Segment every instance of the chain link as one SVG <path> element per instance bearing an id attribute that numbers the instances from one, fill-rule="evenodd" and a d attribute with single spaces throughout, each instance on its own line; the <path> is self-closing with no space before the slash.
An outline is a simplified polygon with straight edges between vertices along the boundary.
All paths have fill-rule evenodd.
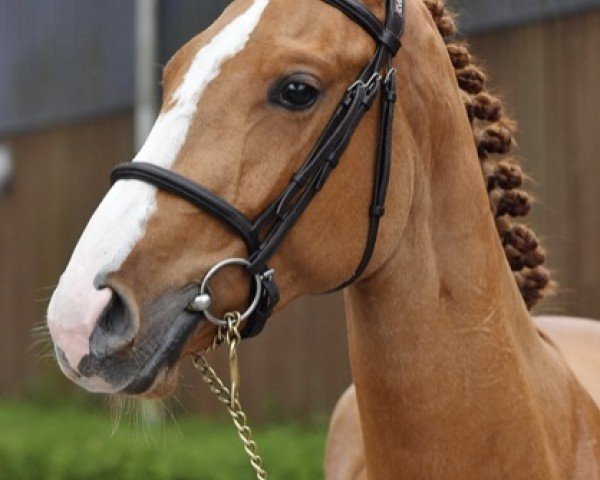
<path id="1" fill-rule="evenodd" d="M 251 465 L 255 471 L 258 480 L 267 480 L 267 474 L 262 465 L 262 459 L 257 451 L 257 446 L 252 437 L 252 432 L 248 424 L 246 415 L 239 401 L 239 377 L 237 351 L 237 347 L 242 338 L 238 328 L 242 318 L 238 311 L 224 316 L 229 326 L 219 328 L 211 346 L 207 351 L 215 350 L 218 346 L 224 342 L 229 346 L 229 362 L 231 381 L 230 389 L 225 385 L 216 372 L 210 365 L 203 354 L 194 355 L 194 365 L 199 371 L 203 380 L 219 401 L 224 404 L 230 415 Z"/>

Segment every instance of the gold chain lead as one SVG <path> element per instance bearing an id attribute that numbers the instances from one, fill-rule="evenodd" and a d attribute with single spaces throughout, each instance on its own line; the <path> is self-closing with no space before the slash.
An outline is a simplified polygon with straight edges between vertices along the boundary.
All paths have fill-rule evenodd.
<path id="1" fill-rule="evenodd" d="M 242 318 L 238 311 L 224 316 L 228 323 L 227 328 L 219 328 L 212 345 L 207 351 L 215 350 L 223 341 L 229 346 L 229 361 L 231 384 L 231 388 L 227 388 L 216 372 L 209 364 L 204 355 L 199 354 L 194 357 L 194 366 L 199 370 L 203 380 L 219 401 L 225 405 L 230 415 L 251 465 L 255 471 L 258 480 L 267 480 L 267 474 L 262 465 L 262 459 L 257 452 L 257 446 L 252 437 L 252 432 L 247 421 L 247 417 L 242 408 L 239 399 L 239 383 L 240 379 L 238 366 L 237 347 L 241 339 L 238 327 Z"/>

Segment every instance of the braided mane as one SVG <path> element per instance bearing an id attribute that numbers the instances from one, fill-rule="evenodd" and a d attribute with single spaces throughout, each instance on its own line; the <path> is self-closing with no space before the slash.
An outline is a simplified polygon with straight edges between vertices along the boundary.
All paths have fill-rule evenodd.
<path id="1" fill-rule="evenodd" d="M 480 68 L 473 64 L 467 45 L 463 42 L 453 41 L 457 30 L 452 14 L 447 11 L 443 0 L 423 0 L 430 12 L 446 44 L 450 58 L 455 70 L 468 117 L 472 126 L 476 146 L 489 196 L 490 204 L 505 253 L 526 305 L 530 309 L 546 295 L 552 284 L 549 271 L 543 267 L 546 258 L 546 254 L 534 232 L 523 224 L 513 223 L 513 219 L 526 216 L 530 211 L 532 199 L 525 191 L 521 190 L 523 183 L 523 171 L 513 158 L 509 158 L 509 154 L 514 144 L 513 135 L 516 130 L 514 122 L 504 114 L 500 100 L 485 90 L 486 77 Z"/>

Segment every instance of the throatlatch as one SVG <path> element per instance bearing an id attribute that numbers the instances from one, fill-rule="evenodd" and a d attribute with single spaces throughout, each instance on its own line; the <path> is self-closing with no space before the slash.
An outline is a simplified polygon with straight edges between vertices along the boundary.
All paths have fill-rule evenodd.
<path id="1" fill-rule="evenodd" d="M 392 60 L 400 48 L 404 25 L 404 0 L 386 0 L 386 19 L 384 24 L 363 5 L 355 0 L 324 0 L 361 26 L 375 41 L 377 46 L 374 56 L 345 94 L 307 160 L 295 174 L 283 192 L 255 221 L 251 221 L 235 207 L 202 186 L 174 172 L 149 163 L 135 162 L 117 166 L 110 175 L 112 183 L 122 179 L 134 179 L 146 182 L 186 200 L 198 208 L 204 210 L 223 222 L 245 242 L 249 255 L 249 259 L 227 259 L 214 266 L 202 281 L 199 294 L 189 307 L 205 314 L 208 320 L 220 326 L 226 325 L 228 320 L 215 317 L 210 310 L 211 297 L 208 288 L 209 279 L 221 269 L 233 265 L 242 265 L 253 279 L 254 285 L 248 308 L 241 316 L 247 323 L 242 334 L 245 339 L 260 334 L 279 299 L 279 293 L 274 280 L 274 272 L 268 266 L 268 262 L 334 170 L 365 113 L 369 110 L 379 92 L 382 104 L 378 147 L 376 156 L 371 206 L 369 210 L 369 229 L 363 256 L 354 274 L 337 289 L 344 288 L 357 280 L 369 264 L 376 242 L 380 220 L 385 212 L 385 201 L 391 166 L 391 143 L 396 87 L 395 70 L 391 67 Z"/>

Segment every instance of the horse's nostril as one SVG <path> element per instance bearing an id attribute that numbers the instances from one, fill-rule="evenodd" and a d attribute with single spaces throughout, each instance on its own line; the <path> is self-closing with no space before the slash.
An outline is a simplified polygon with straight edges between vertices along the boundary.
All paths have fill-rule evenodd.
<path id="1" fill-rule="evenodd" d="M 90 338 L 90 350 L 93 355 L 99 359 L 114 355 L 119 353 L 130 347 L 136 332 L 135 322 L 133 318 L 130 310 L 120 295 L 113 290 L 110 302 L 103 311 L 94 329 Z"/>

